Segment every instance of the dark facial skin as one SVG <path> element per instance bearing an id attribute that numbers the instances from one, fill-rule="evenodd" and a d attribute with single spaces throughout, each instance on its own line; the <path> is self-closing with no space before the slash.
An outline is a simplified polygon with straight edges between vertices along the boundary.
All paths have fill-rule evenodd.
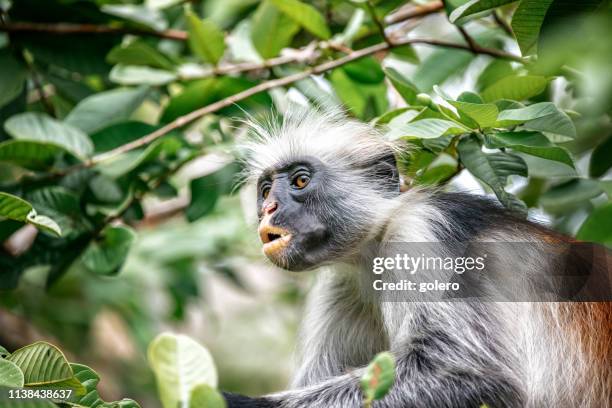
<path id="1" fill-rule="evenodd" d="M 367 222 L 368 217 L 359 213 L 363 208 L 358 197 L 346 192 L 357 191 L 368 186 L 354 185 L 352 178 L 344 178 L 315 157 L 305 157 L 264 171 L 258 182 L 258 200 L 259 232 L 265 255 L 278 266 L 291 271 L 299 271 L 313 268 L 332 260 L 336 260 L 348 253 L 367 235 L 371 227 Z M 359 168 L 366 168 L 376 186 L 385 186 L 391 196 L 399 194 L 399 179 L 393 154 L 391 150 L 386 157 L 360 164 Z"/>
<path id="2" fill-rule="evenodd" d="M 324 196 L 324 184 L 327 177 L 325 166 L 318 160 L 311 158 L 306 158 L 270 170 L 264 173 L 258 182 L 258 214 L 260 222 L 259 232 L 264 246 L 264 252 L 269 259 L 279 266 L 289 270 L 296 271 L 307 269 L 316 265 L 328 257 L 333 232 L 323 219 L 317 212 L 316 196 Z"/>

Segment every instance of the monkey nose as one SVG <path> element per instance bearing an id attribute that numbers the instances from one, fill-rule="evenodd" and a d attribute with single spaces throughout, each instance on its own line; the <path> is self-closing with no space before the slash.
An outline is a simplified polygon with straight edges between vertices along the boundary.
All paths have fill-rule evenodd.
<path id="1" fill-rule="evenodd" d="M 278 205 L 276 201 L 272 201 L 264 205 L 263 211 L 266 215 L 270 215 L 275 212 L 278 207 Z"/>

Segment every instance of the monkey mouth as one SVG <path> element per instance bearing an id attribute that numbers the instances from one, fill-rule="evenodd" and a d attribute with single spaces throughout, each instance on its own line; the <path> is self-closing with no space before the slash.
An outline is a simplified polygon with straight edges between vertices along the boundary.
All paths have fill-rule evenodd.
<path id="1" fill-rule="evenodd" d="M 264 225 L 259 228 L 260 238 L 263 244 L 263 251 L 266 256 L 271 257 L 277 257 L 281 251 L 287 247 L 292 237 L 288 231 L 282 228 L 269 225 Z"/>

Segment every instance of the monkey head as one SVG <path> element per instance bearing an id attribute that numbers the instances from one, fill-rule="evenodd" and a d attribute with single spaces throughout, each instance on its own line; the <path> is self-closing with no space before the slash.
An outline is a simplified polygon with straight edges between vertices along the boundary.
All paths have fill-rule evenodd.
<path id="1" fill-rule="evenodd" d="M 399 179 L 393 148 L 371 125 L 346 118 L 343 112 L 332 109 L 323 110 L 292 107 L 279 121 L 249 122 L 251 137 L 241 145 L 249 182 L 257 185 L 257 204 L 259 223 L 259 235 L 263 244 L 263 252 L 275 265 L 294 271 L 309 269 L 352 255 L 359 251 L 359 246 L 387 214 L 383 214 L 386 204 L 399 194 Z"/>

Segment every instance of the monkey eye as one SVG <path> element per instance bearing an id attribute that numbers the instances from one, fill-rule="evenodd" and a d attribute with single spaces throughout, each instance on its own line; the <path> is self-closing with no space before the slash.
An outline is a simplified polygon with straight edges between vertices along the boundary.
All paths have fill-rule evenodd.
<path id="1" fill-rule="evenodd" d="M 307 173 L 301 172 L 293 176 L 291 183 L 292 186 L 298 189 L 302 189 L 306 187 L 309 183 L 310 179 L 310 177 Z"/>
<path id="2" fill-rule="evenodd" d="M 263 186 L 261 192 L 263 200 L 266 200 L 268 197 L 271 190 L 271 187 L 268 185 L 264 186 Z"/>

